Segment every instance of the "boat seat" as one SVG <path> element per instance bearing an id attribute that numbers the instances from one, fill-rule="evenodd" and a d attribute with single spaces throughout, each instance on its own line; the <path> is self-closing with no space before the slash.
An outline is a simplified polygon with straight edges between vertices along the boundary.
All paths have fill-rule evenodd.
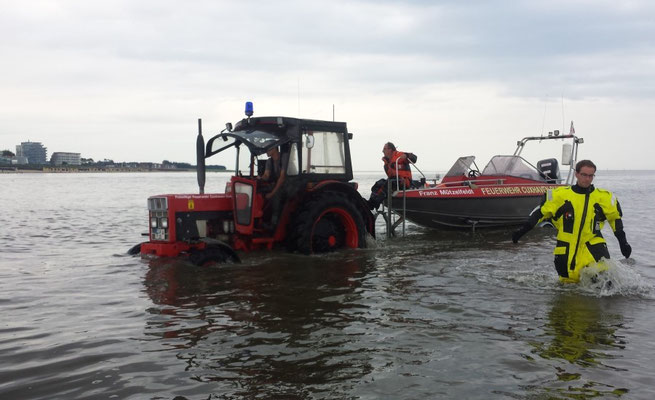
<path id="1" fill-rule="evenodd" d="M 558 162 L 556 158 L 551 158 L 542 160 L 537 163 L 537 168 L 540 173 L 545 180 L 549 183 L 557 183 L 560 178 Z"/>

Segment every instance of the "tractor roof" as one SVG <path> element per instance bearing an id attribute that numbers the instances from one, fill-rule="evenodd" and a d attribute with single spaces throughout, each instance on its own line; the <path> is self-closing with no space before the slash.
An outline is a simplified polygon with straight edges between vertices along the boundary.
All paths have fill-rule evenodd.
<path id="1" fill-rule="evenodd" d="M 252 117 L 254 118 L 244 119 L 236 123 L 234 131 L 241 130 L 259 130 L 269 132 L 281 138 L 287 137 L 291 139 L 299 139 L 301 134 L 301 129 L 318 130 L 327 130 L 337 132 L 346 132 L 346 123 L 340 122 L 293 118 L 289 117 Z"/>
<path id="2" fill-rule="evenodd" d="M 207 145 L 207 156 L 215 154 L 225 148 L 225 147 L 217 151 L 210 151 L 213 141 L 219 137 L 225 140 L 229 138 L 246 145 L 253 154 L 257 155 L 265 153 L 271 147 L 283 145 L 289 142 L 300 142 L 303 132 L 308 131 L 320 131 L 337 132 L 347 134 L 347 130 L 346 123 L 342 122 L 302 119 L 286 117 L 253 117 L 248 119 L 243 119 L 237 123 L 233 130 L 219 134 L 212 138 Z"/>

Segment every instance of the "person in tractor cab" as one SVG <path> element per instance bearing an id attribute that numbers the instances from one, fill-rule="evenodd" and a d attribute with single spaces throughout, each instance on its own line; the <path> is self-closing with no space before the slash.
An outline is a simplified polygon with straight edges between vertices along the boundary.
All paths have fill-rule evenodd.
<path id="1" fill-rule="evenodd" d="M 259 178 L 263 181 L 271 183 L 273 186 L 271 190 L 266 194 L 265 198 L 269 200 L 275 196 L 284 182 L 286 175 L 286 168 L 288 164 L 289 154 L 287 151 L 282 155 L 276 146 L 269 149 L 266 154 L 269 157 L 266 163 L 263 175 Z"/>
<path id="2" fill-rule="evenodd" d="M 267 183 L 270 190 L 265 190 L 266 192 L 264 196 L 266 200 L 270 201 L 268 207 L 270 207 L 270 222 L 272 226 L 276 226 L 283 203 L 283 190 L 281 189 L 286 179 L 286 173 L 289 157 L 289 151 L 280 152 L 277 145 L 267 150 L 268 159 L 265 166 L 264 172 L 259 179 Z"/>
<path id="3" fill-rule="evenodd" d="M 412 153 L 398 151 L 393 143 L 387 142 L 383 147 L 383 152 L 384 156 L 382 159 L 387 177 L 392 180 L 392 190 L 404 189 L 408 189 L 415 186 L 412 180 L 412 175 L 410 167 L 410 163 L 416 163 L 417 157 Z M 380 179 L 371 187 L 371 194 L 368 203 L 370 209 L 377 209 L 386 197 L 387 179 Z"/>

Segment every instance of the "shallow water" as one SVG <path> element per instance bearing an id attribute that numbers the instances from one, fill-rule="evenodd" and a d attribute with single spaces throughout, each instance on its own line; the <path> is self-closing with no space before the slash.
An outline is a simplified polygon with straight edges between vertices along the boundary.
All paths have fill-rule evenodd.
<path id="1" fill-rule="evenodd" d="M 189 399 L 292 398 L 305 399 L 528 398 L 653 398 L 652 370 L 655 365 L 655 340 L 651 330 L 655 323 L 655 249 L 649 235 L 654 218 L 655 171 L 598 171 L 595 184 L 614 191 L 621 201 L 627 234 L 634 250 L 632 260 L 621 260 L 618 245 L 609 230 L 606 234 L 612 258 L 608 275 L 611 287 L 598 280 L 580 285 L 559 285 L 552 263 L 553 232 L 543 228 L 528 233 L 520 245 L 511 244 L 509 231 L 439 233 L 408 225 L 406 237 L 386 240 L 381 222 L 375 248 L 308 257 L 278 251 L 246 254 L 242 264 L 202 270 L 180 261 L 139 259 L 124 254 L 147 230 L 146 198 L 153 194 L 197 191 L 193 173 L 75 174 L 0 174 L 0 310 L 0 399 L 172 399 L 178 395 Z M 208 174 L 207 192 L 223 190 L 227 174 Z M 378 174 L 359 174 L 360 190 L 365 197 Z"/>

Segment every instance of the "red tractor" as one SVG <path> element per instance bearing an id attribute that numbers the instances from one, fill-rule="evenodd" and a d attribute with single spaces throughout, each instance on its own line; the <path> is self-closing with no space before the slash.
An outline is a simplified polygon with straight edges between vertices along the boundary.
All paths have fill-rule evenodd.
<path id="1" fill-rule="evenodd" d="M 149 221 L 149 240 L 130 249 L 131 254 L 151 255 L 169 257 L 188 256 L 192 263 L 199 265 L 215 262 L 239 261 L 236 252 L 283 246 L 289 250 L 307 254 L 327 252 L 342 248 L 366 248 L 367 233 L 374 237 L 374 217 L 357 189 L 357 184 L 351 181 L 353 176 L 349 144 L 352 134 L 347 131 L 346 123 L 281 117 L 252 117 L 252 102 L 246 104 L 246 117 L 233 127 L 229 122 L 223 131 L 209 139 L 205 147 L 200 120 L 197 141 L 197 170 L 199 194 L 170 194 L 153 196 L 148 199 Z M 205 160 L 223 151 L 236 148 L 236 169 L 223 194 L 204 194 Z M 267 198 L 275 183 L 261 180 L 266 161 L 258 158 L 276 147 L 286 161 L 284 169 L 286 177 L 276 191 L 277 200 Z M 248 170 L 240 171 L 239 156 L 244 146 L 249 152 Z"/>

